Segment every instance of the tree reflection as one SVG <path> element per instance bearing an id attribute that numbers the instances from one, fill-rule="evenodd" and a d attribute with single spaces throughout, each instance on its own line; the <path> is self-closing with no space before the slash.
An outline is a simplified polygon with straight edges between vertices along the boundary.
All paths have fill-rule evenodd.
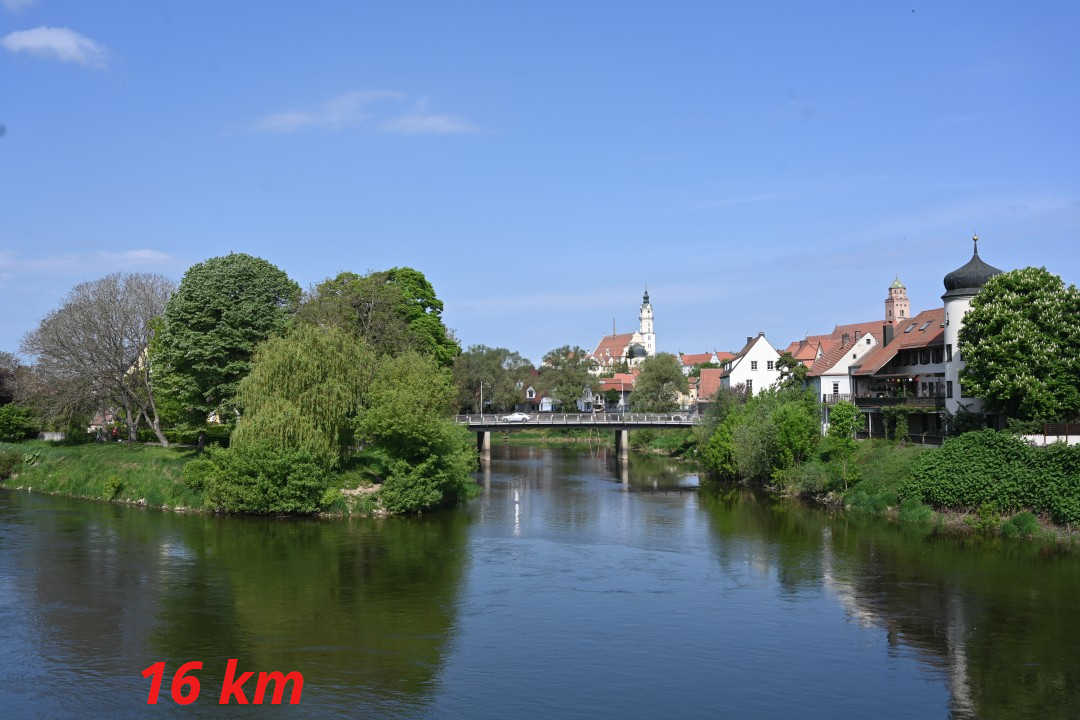
<path id="1" fill-rule="evenodd" d="M 882 628 L 892 646 L 902 645 L 914 649 L 927 664 L 941 669 L 947 677 L 953 717 L 1072 718 L 1080 704 L 1080 657 L 1070 640 L 1080 631 L 1080 613 L 1075 602 L 1080 590 L 1080 565 L 1073 556 L 1061 556 L 1032 545 L 992 543 L 988 546 L 937 536 L 930 529 L 914 530 L 888 525 L 879 520 L 834 516 L 790 502 L 778 502 L 731 490 L 703 493 L 720 564 L 734 572 L 748 560 L 761 572 L 774 571 L 781 593 L 821 587 L 838 600 L 852 619 L 866 626 Z"/>

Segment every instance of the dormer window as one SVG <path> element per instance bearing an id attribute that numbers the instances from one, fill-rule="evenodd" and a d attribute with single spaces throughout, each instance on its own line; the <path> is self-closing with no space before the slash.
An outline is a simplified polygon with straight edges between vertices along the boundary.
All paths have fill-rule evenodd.
<path id="1" fill-rule="evenodd" d="M 529 399 L 535 399 L 536 395 L 535 391 L 533 387 L 529 387 L 526 392 L 526 398 Z"/>

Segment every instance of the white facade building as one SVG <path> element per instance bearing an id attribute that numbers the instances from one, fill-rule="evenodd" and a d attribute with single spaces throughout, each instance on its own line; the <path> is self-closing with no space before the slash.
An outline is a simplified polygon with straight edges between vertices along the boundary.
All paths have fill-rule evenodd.
<path id="1" fill-rule="evenodd" d="M 955 390 L 945 399 L 945 409 L 953 416 L 962 410 L 968 412 L 982 412 L 983 403 L 980 399 L 965 397 L 959 374 L 964 365 L 959 349 L 958 338 L 963 319 L 969 309 L 973 298 L 990 278 L 1003 272 L 981 260 L 978 254 L 978 236 L 973 236 L 974 251 L 972 258 L 963 266 L 945 276 L 944 281 L 946 291 L 942 298 L 944 306 L 945 380 Z"/>
<path id="2" fill-rule="evenodd" d="M 727 389 L 744 386 L 750 395 L 755 395 L 767 388 L 773 387 L 779 380 L 780 374 L 777 365 L 780 356 L 776 349 L 766 340 L 764 332 L 759 332 L 757 336 L 747 338 L 747 344 L 732 358 L 725 361 L 721 381 L 721 387 Z"/>

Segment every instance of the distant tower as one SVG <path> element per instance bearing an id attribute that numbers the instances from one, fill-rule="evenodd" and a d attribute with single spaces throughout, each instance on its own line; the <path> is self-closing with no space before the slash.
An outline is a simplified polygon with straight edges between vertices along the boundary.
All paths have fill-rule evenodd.
<path id="1" fill-rule="evenodd" d="M 910 318 L 910 303 L 906 292 L 906 288 L 897 276 L 889 288 L 889 294 L 885 302 L 885 320 L 887 324 L 896 325 L 902 322 L 906 319 Z"/>
<path id="2" fill-rule="evenodd" d="M 650 301 L 647 288 L 644 293 L 639 315 L 639 329 L 638 333 L 640 337 L 641 343 L 644 347 L 648 356 L 654 356 L 656 353 L 656 344 L 654 330 L 653 310 Z"/>

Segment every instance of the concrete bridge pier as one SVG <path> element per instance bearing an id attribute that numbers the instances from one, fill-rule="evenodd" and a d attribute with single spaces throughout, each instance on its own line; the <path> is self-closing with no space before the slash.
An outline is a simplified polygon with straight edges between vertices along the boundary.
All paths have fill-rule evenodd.
<path id="1" fill-rule="evenodd" d="M 619 460 L 624 462 L 628 459 L 629 449 L 629 429 L 621 429 L 615 431 L 615 441 L 616 455 L 618 456 Z"/>
<path id="2" fill-rule="evenodd" d="M 491 450 L 491 431 L 481 431 L 477 433 L 477 448 L 480 458 L 484 460 L 490 460 Z"/>

